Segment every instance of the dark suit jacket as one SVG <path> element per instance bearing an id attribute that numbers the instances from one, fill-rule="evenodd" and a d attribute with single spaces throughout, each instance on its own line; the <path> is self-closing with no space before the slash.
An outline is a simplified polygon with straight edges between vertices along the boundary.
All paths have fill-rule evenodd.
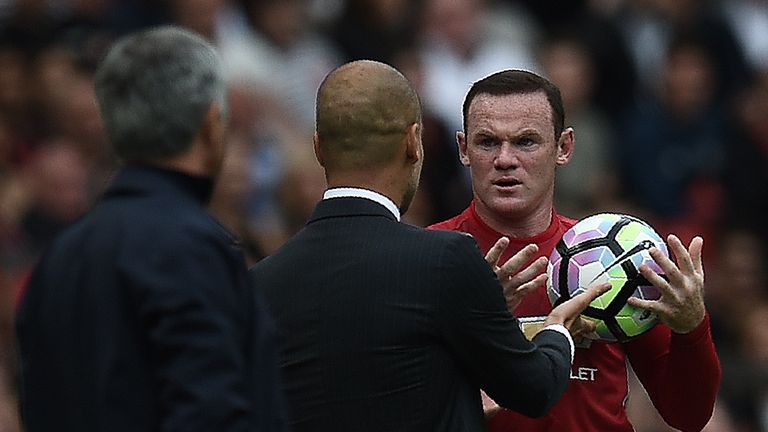
<path id="1" fill-rule="evenodd" d="M 18 314 L 17 331 L 20 351 L 22 412 L 27 431 L 229 431 L 282 430 L 281 405 L 277 389 L 277 359 L 272 324 L 250 284 L 242 253 L 232 238 L 203 208 L 213 186 L 210 180 L 157 169 L 132 167 L 120 172 L 98 206 L 56 240 L 35 269 Z"/>
<path id="2" fill-rule="evenodd" d="M 286 391 L 288 419 L 295 432 L 380 431 L 484 431 L 485 427 L 479 389 L 483 388 L 500 404 L 530 415 L 541 415 L 552 406 L 565 389 L 569 378 L 570 348 L 565 336 L 552 330 L 540 332 L 532 344 L 523 335 L 515 318 L 508 312 L 500 285 L 471 237 L 449 231 L 429 231 L 401 223 L 381 205 L 363 198 L 335 198 L 320 202 L 306 227 L 276 253 L 260 262 L 251 271 L 254 283 L 265 290 L 267 302 L 278 326 L 282 376 Z"/>

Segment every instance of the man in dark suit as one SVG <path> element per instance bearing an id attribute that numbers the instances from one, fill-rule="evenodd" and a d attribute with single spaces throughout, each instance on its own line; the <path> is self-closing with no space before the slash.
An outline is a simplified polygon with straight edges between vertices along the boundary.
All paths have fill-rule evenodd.
<path id="1" fill-rule="evenodd" d="M 289 422 L 296 432 L 351 431 L 485 431 L 480 388 L 504 406 L 535 416 L 545 413 L 566 389 L 574 347 L 568 329 L 579 324 L 578 313 L 606 287 L 596 287 L 553 310 L 544 329 L 530 343 L 507 308 L 501 286 L 470 236 L 444 231 L 428 231 L 398 222 L 416 191 L 423 158 L 420 103 L 408 81 L 397 70 L 378 62 L 360 61 L 344 65 L 327 76 L 317 94 L 315 154 L 325 170 L 329 188 L 305 228 L 273 255 L 261 261 L 250 271 L 255 285 L 265 290 L 268 305 L 278 324 L 282 374 L 286 391 Z"/>
<path id="2" fill-rule="evenodd" d="M 225 145 L 226 116 L 225 88 L 214 48 L 197 35 L 170 26 L 129 36 L 115 44 L 97 72 L 96 90 L 105 125 L 116 154 L 126 162 L 99 204 L 55 241 L 35 268 L 19 311 L 17 329 L 20 353 L 22 410 L 26 431 L 283 431 L 277 376 L 277 361 L 272 325 L 249 283 L 244 259 L 233 237 L 204 210 L 222 163 Z"/>

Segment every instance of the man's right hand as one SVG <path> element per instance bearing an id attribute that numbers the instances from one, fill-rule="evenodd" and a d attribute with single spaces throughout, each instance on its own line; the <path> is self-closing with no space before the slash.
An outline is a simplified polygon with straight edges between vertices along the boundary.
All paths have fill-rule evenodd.
<path id="1" fill-rule="evenodd" d="M 547 278 L 546 270 L 548 261 L 545 257 L 534 258 L 538 251 L 538 246 L 534 244 L 529 244 L 515 254 L 504 263 L 499 266 L 499 259 L 510 243 L 508 237 L 501 237 L 488 252 L 485 257 L 486 260 L 496 274 L 502 286 L 508 310 L 512 313 L 526 295 L 545 285 Z"/>
<path id="2" fill-rule="evenodd" d="M 552 310 L 545 321 L 545 326 L 553 324 L 561 324 L 566 327 L 573 337 L 577 337 L 591 333 L 595 331 L 596 326 L 595 322 L 580 317 L 580 315 L 592 301 L 610 289 L 612 285 L 608 282 L 604 282 L 592 286 L 583 293 L 575 296 L 559 305 Z"/>

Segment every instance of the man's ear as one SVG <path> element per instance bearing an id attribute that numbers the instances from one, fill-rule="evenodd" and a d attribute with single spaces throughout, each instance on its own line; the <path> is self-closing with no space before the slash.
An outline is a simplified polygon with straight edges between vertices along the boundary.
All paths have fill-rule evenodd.
<path id="1" fill-rule="evenodd" d="M 467 147 L 466 136 L 463 131 L 456 131 L 456 140 L 458 148 L 460 162 L 465 166 L 469 166 L 470 164 L 469 158 L 467 154 Z"/>
<path id="2" fill-rule="evenodd" d="M 214 173 L 218 173 L 224 158 L 227 138 L 227 121 L 222 114 L 222 108 L 219 103 L 214 102 L 210 106 L 204 117 L 202 126 L 199 133 L 200 141 L 206 150 L 207 159 L 206 164 L 208 169 Z"/>
<path id="3" fill-rule="evenodd" d="M 421 136 L 421 125 L 418 123 L 413 123 L 407 129 L 405 138 L 406 144 L 406 157 L 409 162 L 416 163 L 423 158 L 423 152 Z"/>
<path id="4" fill-rule="evenodd" d="M 567 127 L 561 134 L 557 144 L 558 148 L 557 151 L 558 151 L 556 163 L 559 166 L 567 164 L 572 157 L 575 146 L 575 133 L 572 127 Z"/>
<path id="5" fill-rule="evenodd" d="M 313 135 L 313 146 L 316 159 L 320 165 L 320 166 L 325 167 L 325 163 L 324 156 L 322 152 L 322 149 L 320 145 L 320 140 L 319 136 L 316 131 Z"/>

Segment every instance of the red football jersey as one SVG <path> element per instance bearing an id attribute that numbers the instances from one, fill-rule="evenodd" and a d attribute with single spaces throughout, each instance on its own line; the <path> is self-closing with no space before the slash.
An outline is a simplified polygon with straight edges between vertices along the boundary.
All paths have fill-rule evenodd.
<path id="1" fill-rule="evenodd" d="M 628 359 L 663 418 L 671 425 L 684 431 L 701 429 L 711 416 L 721 376 L 719 361 L 712 341 L 707 317 L 697 329 L 685 335 L 675 334 L 666 326 L 659 324 L 650 331 L 627 343 L 609 343 L 592 341 L 589 345 L 577 346 L 569 388 L 550 412 L 543 417 L 534 419 L 505 409 L 489 420 L 489 431 L 494 432 L 527 431 L 634 431 L 624 410 L 628 395 L 627 364 Z M 528 244 L 534 243 L 539 246 L 538 256 L 548 257 L 562 236 L 577 221 L 560 216 L 553 208 L 551 224 L 544 232 L 529 238 L 510 238 L 510 245 L 500 259 L 501 264 Z M 487 252 L 502 235 L 484 223 L 476 213 L 473 202 L 465 211 L 453 218 L 428 227 L 432 229 L 441 229 L 465 232 L 473 235 L 483 253 Z M 513 313 L 524 322 L 531 317 L 545 318 L 552 308 L 546 293 L 546 288 L 542 287 L 525 297 Z"/>

